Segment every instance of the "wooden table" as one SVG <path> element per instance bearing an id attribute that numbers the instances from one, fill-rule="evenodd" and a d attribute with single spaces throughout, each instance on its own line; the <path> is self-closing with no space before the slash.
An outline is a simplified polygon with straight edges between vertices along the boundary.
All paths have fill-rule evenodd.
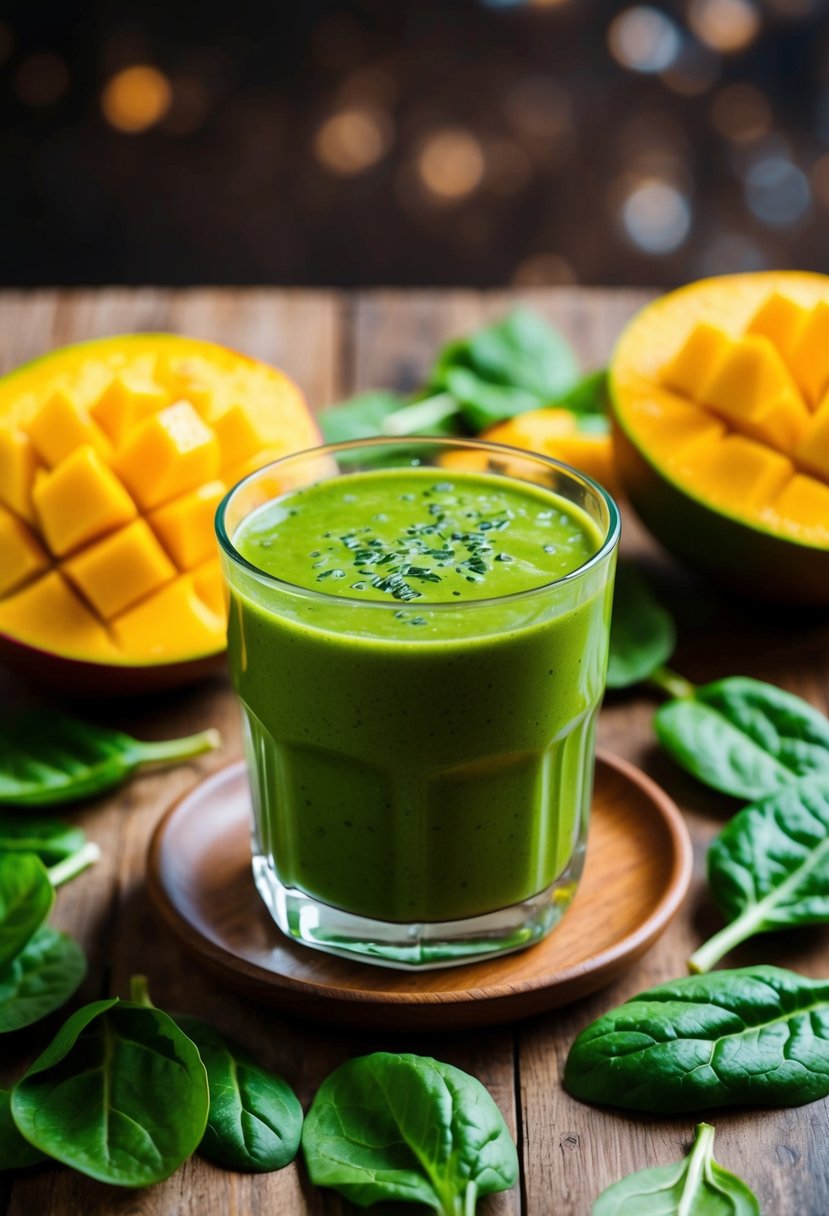
<path id="1" fill-rule="evenodd" d="M 73 816 L 103 848 L 103 861 L 59 894 L 54 923 L 78 936 L 89 956 L 91 970 L 80 995 L 85 1001 L 127 992 L 130 973 L 147 972 L 158 1005 L 198 1012 L 241 1039 L 294 1085 L 306 1109 L 319 1082 L 339 1061 L 376 1049 L 414 1050 L 434 1055 L 476 1074 L 494 1095 L 518 1141 L 522 1165 L 520 1186 L 480 1203 L 481 1216 L 586 1216 L 600 1190 L 634 1169 L 678 1160 L 688 1148 L 694 1117 L 651 1119 L 587 1107 L 567 1097 L 560 1084 L 565 1057 L 573 1037 L 589 1020 L 649 985 L 682 975 L 689 952 L 718 923 L 701 880 L 705 846 L 734 804 L 709 794 L 677 770 L 655 747 L 649 724 L 655 701 L 646 693 L 612 697 L 601 714 L 601 743 L 641 765 L 673 794 L 686 814 L 697 852 L 695 884 L 684 909 L 657 946 L 612 987 L 561 1011 L 493 1030 L 440 1036 L 346 1034 L 337 1028 L 298 1024 L 237 997 L 205 976 L 168 936 L 148 904 L 143 881 L 147 840 L 166 807 L 201 777 L 240 755 L 238 716 L 225 678 L 217 678 L 189 689 L 141 702 L 88 706 L 83 711 L 147 737 L 163 737 L 217 725 L 225 738 L 224 750 L 168 772 L 145 775 Z M 297 290 L 9 292 L 0 297 L 0 371 L 62 343 L 129 330 L 175 330 L 228 344 L 284 367 L 302 385 L 315 409 L 359 388 L 415 386 L 441 341 L 502 313 L 517 297 L 507 293 L 377 291 L 354 294 Z M 675 666 L 694 681 L 741 672 L 781 683 L 826 710 L 829 684 L 829 632 L 819 616 L 774 612 L 721 600 L 655 554 L 627 512 L 625 545 L 647 554 L 681 630 Z M 167 1182 L 144 1192 L 122 1192 L 55 1167 L 0 1181 L 0 1210 L 9 1216 L 97 1216 L 101 1213 L 207 1216 L 263 1212 L 279 1216 L 332 1216 L 356 1211 L 331 1192 L 313 1189 L 298 1166 L 265 1176 L 225 1173 L 194 1157 Z M 824 1101 L 793 1110 L 709 1114 L 717 1129 L 717 1157 L 753 1185 L 765 1216 L 826 1216 L 829 1211 L 829 1102 Z M 521 296 L 567 333 L 589 369 L 605 361 L 622 324 L 647 298 L 646 292 L 562 289 Z M 780 935 L 735 954 L 733 962 L 776 962 L 811 975 L 829 974 L 829 931 L 816 929 Z M 7 1084 L 45 1043 L 42 1027 L 3 1041 L 2 1080 Z M 10 708 L 38 694 L 7 674 L 2 686 Z"/>

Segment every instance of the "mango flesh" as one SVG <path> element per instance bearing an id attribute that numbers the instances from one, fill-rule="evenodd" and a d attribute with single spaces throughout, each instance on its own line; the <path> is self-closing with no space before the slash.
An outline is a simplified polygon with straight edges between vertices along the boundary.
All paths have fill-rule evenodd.
<path id="1" fill-rule="evenodd" d="M 213 523 L 217 503 L 240 476 L 280 456 L 319 443 L 319 432 L 297 387 L 278 370 L 219 346 L 173 335 L 127 335 L 57 350 L 0 380 L 0 635 L 61 657 L 117 666 L 171 664 L 218 653 L 225 647 L 226 610 Z"/>
<path id="2" fill-rule="evenodd" d="M 773 272 L 706 280 L 672 293 L 643 310 L 623 334 L 612 361 L 611 390 L 615 417 L 622 433 L 655 473 L 694 500 L 753 529 L 820 550 L 829 550 L 829 473 L 829 277 L 796 272 Z M 741 553 L 735 552 L 732 563 L 738 568 Z M 633 499 L 638 487 L 628 486 Z"/>

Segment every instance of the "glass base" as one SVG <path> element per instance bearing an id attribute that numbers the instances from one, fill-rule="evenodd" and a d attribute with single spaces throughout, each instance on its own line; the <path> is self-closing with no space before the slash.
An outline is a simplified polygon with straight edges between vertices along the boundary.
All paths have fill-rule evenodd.
<path id="1" fill-rule="evenodd" d="M 402 970 L 442 968 L 516 952 L 540 941 L 553 929 L 573 900 L 584 865 L 584 848 L 579 847 L 562 875 L 548 888 L 522 902 L 483 915 L 454 921 L 410 923 L 384 922 L 352 914 L 323 903 L 301 891 L 284 886 L 264 856 L 253 856 L 254 883 L 277 925 L 288 937 L 318 950 L 372 964 Z"/>

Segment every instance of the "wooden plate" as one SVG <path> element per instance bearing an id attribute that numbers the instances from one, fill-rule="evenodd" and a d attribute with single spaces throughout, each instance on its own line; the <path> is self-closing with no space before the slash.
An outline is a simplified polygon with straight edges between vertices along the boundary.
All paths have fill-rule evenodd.
<path id="1" fill-rule="evenodd" d="M 655 783 L 626 761 L 601 753 L 598 758 L 585 873 L 572 906 L 547 939 L 521 953 L 451 968 L 424 972 L 403 972 L 334 957 L 290 941 L 276 928 L 255 888 L 250 869 L 249 792 L 243 763 L 233 764 L 203 782 L 172 807 L 159 824 L 149 847 L 148 880 L 151 897 L 169 927 L 209 970 L 243 993 L 284 1010 L 349 1026 L 415 1029 L 444 1029 L 509 1021 L 561 1005 L 606 985 L 652 945 L 679 908 L 690 881 L 692 857 L 689 835 L 677 807 Z"/>

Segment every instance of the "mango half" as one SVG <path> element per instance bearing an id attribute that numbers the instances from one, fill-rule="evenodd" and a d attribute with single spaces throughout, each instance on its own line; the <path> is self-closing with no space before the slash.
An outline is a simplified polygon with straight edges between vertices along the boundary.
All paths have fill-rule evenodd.
<path id="1" fill-rule="evenodd" d="M 171 334 L 137 334 L 100 339 L 55 350 L 0 379 L 0 658 L 10 665 L 77 693 L 126 692 L 171 687 L 211 670 L 225 647 L 226 612 L 213 524 L 216 507 L 227 490 L 249 472 L 285 454 L 318 444 L 320 434 L 298 387 L 277 369 L 215 344 Z"/>
<path id="2" fill-rule="evenodd" d="M 714 278 L 693 283 L 646 306 L 622 332 L 611 362 L 609 386 L 614 428 L 615 465 L 623 488 L 645 525 L 680 561 L 737 591 L 767 600 L 829 604 L 829 277 L 801 272 L 767 272 Z"/>

